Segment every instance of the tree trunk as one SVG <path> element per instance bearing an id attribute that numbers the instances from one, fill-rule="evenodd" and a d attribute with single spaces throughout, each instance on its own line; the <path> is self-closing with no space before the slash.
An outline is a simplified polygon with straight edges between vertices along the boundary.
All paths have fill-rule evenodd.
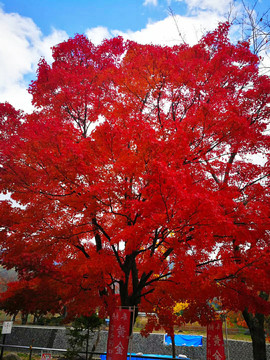
<path id="1" fill-rule="evenodd" d="M 21 317 L 21 323 L 22 325 L 26 325 L 27 323 L 28 317 L 28 313 L 24 313 L 26 314 L 22 314 Z"/>
<path id="2" fill-rule="evenodd" d="M 264 315 L 262 314 L 257 313 L 254 315 L 250 313 L 249 313 L 246 308 L 242 313 L 250 332 L 252 340 L 253 352 L 253 359 L 256 360 L 267 360 L 266 353 L 266 344 L 265 340 L 264 323 Z"/>
<path id="3" fill-rule="evenodd" d="M 176 358 L 176 352 L 175 341 L 174 332 L 172 338 L 171 336 L 172 342 L 172 357 L 175 358 Z"/>

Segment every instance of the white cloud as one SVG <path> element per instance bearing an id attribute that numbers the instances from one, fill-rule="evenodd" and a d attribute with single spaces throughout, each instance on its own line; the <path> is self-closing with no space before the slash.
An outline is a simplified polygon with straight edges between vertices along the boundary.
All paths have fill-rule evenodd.
<path id="1" fill-rule="evenodd" d="M 68 39 L 68 35 L 65 31 L 59 30 L 53 28 L 51 34 L 48 35 L 48 36 L 41 38 L 37 47 L 37 50 L 39 54 L 39 59 L 41 56 L 43 57 L 50 63 L 53 61 L 51 48 L 56 45 L 63 41 Z"/>
<path id="2" fill-rule="evenodd" d="M 18 83 L 14 82 L 5 87 L 0 86 L 0 102 L 8 102 L 13 105 L 16 109 L 21 109 L 25 111 L 26 112 L 31 112 L 33 111 L 33 107 L 31 103 L 32 97 L 28 92 L 27 90 L 28 86 L 27 82 L 18 80 Z"/>
<path id="3" fill-rule="evenodd" d="M 30 80 L 35 78 L 35 73 L 39 59 L 44 56 L 48 62 L 52 62 L 51 51 L 51 47 L 56 44 L 68 38 L 68 35 L 63 31 L 52 29 L 52 33 L 44 37 L 38 27 L 30 18 L 26 18 L 14 13 L 7 14 L 0 7 L 0 31 L 2 35 L 0 39 L 0 102 L 9 101 L 15 108 L 19 108 L 28 112 L 32 111 L 31 98 L 27 91 Z M 213 12 L 201 12 L 195 16 L 187 17 L 175 15 L 174 19 L 170 16 L 159 22 L 149 22 L 145 28 L 139 31 L 133 32 L 131 31 L 123 32 L 116 30 L 109 31 L 106 27 L 101 26 L 86 30 L 87 37 L 95 44 L 101 43 L 105 38 L 109 38 L 120 35 L 127 39 L 133 40 L 142 44 L 150 43 L 154 44 L 171 45 L 177 44 L 181 42 L 177 27 L 177 25 L 182 35 L 189 44 L 194 44 L 199 40 L 204 32 L 215 28 L 220 20 L 222 20 L 220 16 L 216 16 Z"/>
<path id="4" fill-rule="evenodd" d="M 156 0 L 145 0 L 143 4 L 144 6 L 151 5 L 157 6 L 158 5 L 158 1 Z"/>
<path id="5" fill-rule="evenodd" d="M 224 18 L 212 12 L 199 12 L 196 16 L 188 17 L 176 15 L 174 17 L 170 16 L 161 21 L 150 23 L 142 30 L 134 32 L 129 31 L 125 33 L 114 29 L 111 33 L 115 36 L 121 35 L 123 38 L 132 40 L 144 44 L 150 43 L 170 46 L 181 43 L 183 38 L 188 44 L 192 45 L 198 42 L 200 39 L 207 31 L 214 30 L 217 26 L 219 22 L 224 21 Z"/>
<path id="6" fill-rule="evenodd" d="M 31 97 L 26 90 L 29 84 L 30 80 L 34 79 L 38 61 L 41 57 L 45 57 L 47 61 L 52 62 L 50 47 L 67 39 L 68 35 L 63 31 L 52 29 L 51 33 L 47 36 L 43 36 L 40 30 L 34 22 L 29 18 L 23 17 L 15 13 L 5 13 L 0 7 L 0 80 L 0 102 L 8 101 L 17 108 L 20 108 L 28 112 L 32 110 L 31 101 Z M 85 33 L 90 40 L 95 44 L 101 43 L 105 38 L 109 38 L 120 35 L 126 38 L 144 44 L 150 43 L 170 46 L 181 43 L 183 39 L 191 45 L 195 44 L 201 38 L 203 34 L 216 28 L 219 22 L 224 21 L 223 11 L 230 2 L 226 0 L 221 0 L 217 3 L 216 0 L 189 0 L 188 4 L 190 12 L 187 16 L 176 15 L 167 17 L 163 20 L 157 22 L 149 21 L 145 28 L 138 31 L 128 31 L 124 32 L 116 29 L 112 30 L 102 26 L 87 29 Z M 145 5 L 149 4 L 157 5 L 157 0 L 145 0 Z M 186 0 L 174 0 L 177 1 L 188 1 Z"/>
<path id="7" fill-rule="evenodd" d="M 16 108 L 20 108 L 26 111 L 32 111 L 31 98 L 26 89 L 29 86 L 25 78 L 31 74 L 33 79 L 38 62 L 41 57 L 45 57 L 47 60 L 51 60 L 50 53 L 50 47 L 62 41 L 68 37 L 65 32 L 59 31 L 53 29 L 51 34 L 44 38 L 40 30 L 34 22 L 29 18 L 23 17 L 15 13 L 5 13 L 0 7 L 0 31 L 1 35 L 0 40 L 0 102 L 8 101 Z"/>
<path id="8" fill-rule="evenodd" d="M 105 39 L 112 37 L 112 36 L 109 31 L 106 27 L 99 26 L 94 28 L 88 29 L 85 32 L 85 33 L 89 40 L 90 40 L 96 45 L 100 43 Z"/>

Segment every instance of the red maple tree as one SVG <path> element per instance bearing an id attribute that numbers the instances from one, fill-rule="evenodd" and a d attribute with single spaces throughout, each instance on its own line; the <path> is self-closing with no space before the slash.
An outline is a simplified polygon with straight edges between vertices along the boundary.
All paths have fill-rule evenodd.
<path id="1" fill-rule="evenodd" d="M 131 306 L 152 310 L 160 291 L 167 295 L 170 303 L 184 298 L 195 304 L 219 295 L 228 307 L 255 312 L 264 304 L 267 313 L 266 301 L 258 297 L 258 292 L 269 292 L 269 266 L 266 261 L 269 249 L 269 137 L 266 132 L 269 121 L 269 77 L 259 75 L 259 58 L 250 52 L 247 43 L 232 44 L 228 39 L 228 24 L 223 24 L 215 31 L 208 34 L 195 46 L 182 45 L 171 47 L 143 45 L 117 38 L 104 41 L 100 46 L 94 46 L 85 36 L 79 35 L 53 48 L 53 62 L 51 66 L 44 60 L 40 61 L 37 78 L 29 87 L 36 110 L 33 114 L 25 115 L 4 104 L 0 108 L 1 174 L 1 191 L 10 193 L 17 206 L 7 201 L 1 201 L 1 263 L 8 268 L 16 267 L 21 280 L 30 280 L 46 275 L 59 283 L 58 294 L 70 312 L 87 314 L 97 307 L 105 314 L 112 305 Z M 237 291 L 240 295 L 230 300 L 232 291 Z M 256 156 L 263 157 L 259 165 L 253 160 Z M 249 301 L 250 294 L 254 299 L 251 305 Z"/>

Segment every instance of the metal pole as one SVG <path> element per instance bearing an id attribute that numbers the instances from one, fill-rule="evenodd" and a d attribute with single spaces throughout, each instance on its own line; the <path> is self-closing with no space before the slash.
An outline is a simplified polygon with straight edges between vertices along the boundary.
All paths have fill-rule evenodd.
<path id="1" fill-rule="evenodd" d="M 226 341 L 227 355 L 227 360 L 229 360 L 229 352 L 228 337 L 228 332 L 227 323 L 227 319 L 226 315 L 224 316 L 225 326 Z"/>
<path id="2" fill-rule="evenodd" d="M 89 341 L 90 331 L 89 324 L 88 326 L 87 332 L 86 347 L 86 360 L 88 360 L 88 356 L 89 348 L 88 350 L 89 345 Z"/>
<path id="3" fill-rule="evenodd" d="M 5 342 L 6 338 L 6 334 L 3 334 L 3 339 L 1 351 L 0 358 L 0 360 L 2 360 L 3 357 L 4 347 Z"/>
<path id="4" fill-rule="evenodd" d="M 131 342 L 130 349 L 130 360 L 131 360 L 131 355 L 133 348 L 133 329 L 134 323 L 135 311 L 135 307 L 134 305 L 132 310 L 132 307 L 130 311 L 132 312 L 132 323 L 131 334 L 130 338 Z"/>
<path id="5" fill-rule="evenodd" d="M 29 360 L 31 360 L 32 356 L 32 345 L 30 345 L 29 350 L 30 348 L 29 356 Z"/>

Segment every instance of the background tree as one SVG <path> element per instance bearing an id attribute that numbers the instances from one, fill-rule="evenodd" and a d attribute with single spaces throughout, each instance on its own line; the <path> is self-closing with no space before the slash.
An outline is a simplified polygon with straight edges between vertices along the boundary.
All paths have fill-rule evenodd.
<path id="1" fill-rule="evenodd" d="M 50 313 L 51 314 L 61 313 L 63 310 L 63 304 L 52 283 L 48 277 L 39 277 L 41 278 L 36 278 L 30 281 L 24 280 L 9 283 L 7 291 L 0 294 L 0 308 L 7 314 L 11 315 L 15 318 L 19 311 L 21 312 L 23 323 L 26 323 L 29 314 L 33 315 L 37 319 Z"/>
<path id="2" fill-rule="evenodd" d="M 249 41 L 251 50 L 253 53 L 261 57 L 262 62 L 263 72 L 269 74 L 269 51 L 270 29 L 270 19 L 269 21 L 270 7 L 265 12 L 261 12 L 259 8 L 259 1 L 257 0 L 250 4 L 243 0 L 242 1 L 242 14 L 237 13 L 237 9 L 235 16 L 231 20 L 232 23 L 240 28 L 242 39 L 245 41 Z"/>

